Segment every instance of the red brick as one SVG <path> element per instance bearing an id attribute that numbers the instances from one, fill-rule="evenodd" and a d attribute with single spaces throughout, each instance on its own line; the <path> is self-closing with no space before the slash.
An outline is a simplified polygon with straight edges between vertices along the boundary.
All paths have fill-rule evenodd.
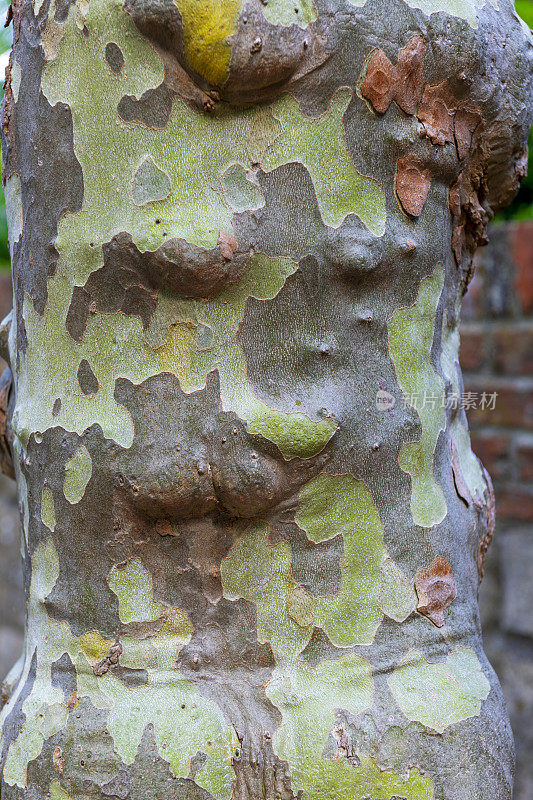
<path id="1" fill-rule="evenodd" d="M 506 485 L 495 485 L 496 504 L 496 508 L 498 519 L 512 520 L 526 522 L 533 521 L 533 491 L 529 490 L 525 487 L 517 487 Z"/>
<path id="2" fill-rule="evenodd" d="M 477 393 L 477 408 L 467 409 L 467 414 L 471 427 L 476 428 L 489 426 L 528 430 L 533 430 L 533 379 L 521 379 L 486 377 L 470 375 L 465 383 L 465 392 Z M 490 395 L 496 392 L 497 396 L 494 410 L 481 409 L 479 401 L 483 392 Z"/>
<path id="3" fill-rule="evenodd" d="M 504 434 L 492 432 L 490 431 L 473 431 L 471 438 L 473 451 L 479 458 L 493 479 L 501 479 L 506 477 L 509 469 L 510 443 L 510 437 Z"/>
<path id="4" fill-rule="evenodd" d="M 516 266 L 515 289 L 521 304 L 522 311 L 525 315 L 533 312 L 533 222 L 524 222 L 515 225 L 509 238 L 511 244 L 514 261 Z"/>
<path id="5" fill-rule="evenodd" d="M 514 375 L 533 376 L 533 320 L 524 323 L 500 325 L 492 330 L 493 364 L 495 372 L 504 375 Z"/>
<path id="6" fill-rule="evenodd" d="M 487 334 L 486 330 L 481 330 L 478 326 L 474 327 L 467 325 L 462 327 L 461 332 L 460 361 L 462 369 L 466 371 L 477 371 L 482 369 L 485 365 L 486 360 L 485 355 L 486 346 L 485 348 Z"/>
<path id="7" fill-rule="evenodd" d="M 519 439 L 517 443 L 517 463 L 519 474 L 519 479 L 524 482 L 533 481 L 533 438 L 527 439 Z"/>

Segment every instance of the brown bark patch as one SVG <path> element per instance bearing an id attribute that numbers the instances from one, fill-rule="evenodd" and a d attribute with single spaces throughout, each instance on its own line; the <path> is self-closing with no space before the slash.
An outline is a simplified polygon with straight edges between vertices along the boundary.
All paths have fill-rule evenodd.
<path id="1" fill-rule="evenodd" d="M 368 64 L 366 74 L 361 86 L 361 92 L 363 96 L 370 101 L 373 107 L 378 113 L 383 114 L 387 111 L 394 97 L 394 85 L 396 78 L 395 69 L 391 62 L 383 51 L 380 48 L 372 57 Z"/>
<path id="2" fill-rule="evenodd" d="M 457 595 L 456 585 L 451 565 L 447 560 L 439 556 L 428 569 L 419 570 L 415 583 L 415 587 L 419 601 L 417 608 L 418 612 L 428 618 L 436 627 L 443 627 L 445 623 L 445 617 L 446 611 Z"/>
<path id="3" fill-rule="evenodd" d="M 72 692 L 69 696 L 66 703 L 67 709 L 69 713 L 76 709 L 80 702 L 80 698 L 77 692 Z"/>
<path id="4" fill-rule="evenodd" d="M 234 253 L 238 250 L 238 243 L 235 237 L 221 230 L 217 244 L 223 257 L 223 258 L 229 261 L 233 258 Z"/>
<path id="5" fill-rule="evenodd" d="M 418 113 L 418 119 L 424 124 L 426 133 L 434 145 L 441 145 L 455 141 L 454 128 L 454 118 L 457 107 L 457 102 L 447 82 L 444 81 L 435 86 L 426 85 Z"/>
<path id="6" fill-rule="evenodd" d="M 464 105 L 458 108 L 454 118 L 454 133 L 458 156 L 461 161 L 475 148 L 478 139 L 483 129 L 483 117 L 480 109 L 472 106 Z"/>
<path id="7" fill-rule="evenodd" d="M 3 118 L 2 123 L 5 140 L 4 151 L 4 160 L 6 168 L 3 172 L 3 185 L 5 185 L 5 178 L 12 174 L 17 164 L 16 147 L 16 141 L 14 127 L 14 109 L 15 103 L 12 88 L 12 56 L 10 62 L 6 67 L 5 71 L 4 92 L 4 99 Z"/>
<path id="8" fill-rule="evenodd" d="M 399 51 L 397 66 L 393 65 L 381 48 L 375 52 L 368 62 L 365 76 L 361 84 L 361 92 L 364 97 L 369 100 L 376 111 L 381 114 L 386 113 L 393 99 L 406 114 L 415 114 L 424 86 L 424 78 L 423 63 L 427 47 L 425 39 L 419 33 L 410 39 L 406 46 Z"/>
<path id="9" fill-rule="evenodd" d="M 424 75 L 423 64 L 427 48 L 427 44 L 422 36 L 419 34 L 412 37 L 405 47 L 400 50 L 396 70 L 396 87 L 394 99 L 399 107 L 407 114 L 414 115 L 421 97 L 424 85 Z"/>
<path id="10" fill-rule="evenodd" d="M 112 667 L 118 665 L 120 656 L 122 653 L 122 647 L 118 641 L 112 645 L 104 658 L 93 667 L 93 672 L 95 676 L 99 677 L 106 674 Z"/>
<path id="11" fill-rule="evenodd" d="M 487 243 L 486 230 L 490 217 L 490 209 L 487 205 L 486 197 L 487 193 L 486 185 L 481 166 L 460 174 L 456 182 L 449 189 L 449 206 L 453 219 L 451 246 L 457 265 L 461 268 L 462 276 L 461 280 L 463 293 L 467 288 L 473 273 L 472 257 L 478 246 Z"/>
<path id="12" fill-rule="evenodd" d="M 62 751 L 60 747 L 56 747 L 54 750 L 52 759 L 53 763 L 54 770 L 60 775 L 63 771 L 65 763 L 63 756 Z"/>
<path id="13" fill-rule="evenodd" d="M 461 217 L 461 190 L 463 174 L 462 176 L 462 172 L 458 177 L 457 181 L 450 187 L 449 194 L 449 205 L 451 213 L 455 217 Z"/>
<path id="14" fill-rule="evenodd" d="M 431 183 L 430 173 L 421 159 L 411 153 L 397 160 L 396 175 L 396 191 L 398 199 L 404 211 L 410 216 L 415 218 L 420 216 L 428 196 Z"/>

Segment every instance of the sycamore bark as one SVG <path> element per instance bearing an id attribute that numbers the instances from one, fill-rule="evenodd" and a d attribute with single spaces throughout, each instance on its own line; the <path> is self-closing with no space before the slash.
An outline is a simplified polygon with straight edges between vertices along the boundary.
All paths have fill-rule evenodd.
<path id="1" fill-rule="evenodd" d="M 495 523 L 491 482 L 470 447 L 458 360 L 460 303 L 470 277 L 471 256 L 495 210 L 509 202 L 526 167 L 525 145 L 532 114 L 532 42 L 508 0 L 268 0 L 13 0 L 14 47 L 5 90 L 2 149 L 16 303 L 0 337 L 7 339 L 13 384 L 2 382 L 8 424 L 0 448 L 8 468 L 10 441 L 24 527 L 22 546 L 28 614 L 24 657 L 6 681 L 0 745 L 1 800 L 200 800 L 492 800 L 511 799 L 513 745 L 499 684 L 482 650 L 476 591 Z"/>

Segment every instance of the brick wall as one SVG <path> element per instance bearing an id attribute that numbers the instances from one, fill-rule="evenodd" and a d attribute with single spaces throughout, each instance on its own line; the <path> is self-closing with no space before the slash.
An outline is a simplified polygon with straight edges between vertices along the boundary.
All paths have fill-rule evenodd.
<path id="1" fill-rule="evenodd" d="M 533 222 L 508 224 L 492 229 L 490 246 L 478 253 L 476 273 L 465 299 L 463 314 L 461 357 L 466 391 L 498 393 L 495 411 L 470 410 L 469 415 L 474 450 L 484 463 L 494 481 L 499 519 L 506 522 L 517 521 L 533 523 Z"/>
<path id="2" fill-rule="evenodd" d="M 497 507 L 497 534 L 489 555 L 486 578 L 482 585 L 480 596 L 486 650 L 500 677 L 509 708 L 517 746 L 517 766 L 515 800 L 533 800 L 533 633 L 533 581 L 531 575 L 533 564 L 533 222 L 507 224 L 491 229 L 489 246 L 479 251 L 476 260 L 476 271 L 463 305 L 461 337 L 461 361 L 464 377 L 465 391 L 476 395 L 497 393 L 494 411 L 473 408 L 467 411 L 471 427 L 473 448 L 493 477 Z"/>

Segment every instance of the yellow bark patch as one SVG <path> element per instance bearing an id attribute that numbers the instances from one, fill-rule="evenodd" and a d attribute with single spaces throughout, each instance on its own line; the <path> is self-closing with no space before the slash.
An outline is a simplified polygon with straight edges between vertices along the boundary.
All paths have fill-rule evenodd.
<path id="1" fill-rule="evenodd" d="M 227 78 L 231 54 L 231 46 L 226 39 L 236 31 L 242 0 L 174 0 L 182 19 L 184 31 L 184 47 L 187 60 L 190 66 L 210 83 L 219 86 L 223 84 Z"/>

